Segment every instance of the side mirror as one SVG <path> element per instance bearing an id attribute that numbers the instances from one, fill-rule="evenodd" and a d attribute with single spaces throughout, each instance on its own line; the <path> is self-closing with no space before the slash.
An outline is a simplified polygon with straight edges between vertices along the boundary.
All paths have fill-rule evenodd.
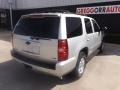
<path id="1" fill-rule="evenodd" d="M 101 31 L 105 31 L 109 29 L 108 28 L 107 26 L 103 26 L 105 27 L 101 28 Z"/>
<path id="2" fill-rule="evenodd" d="M 108 30 L 108 27 L 105 26 L 104 29 L 105 31 Z"/>

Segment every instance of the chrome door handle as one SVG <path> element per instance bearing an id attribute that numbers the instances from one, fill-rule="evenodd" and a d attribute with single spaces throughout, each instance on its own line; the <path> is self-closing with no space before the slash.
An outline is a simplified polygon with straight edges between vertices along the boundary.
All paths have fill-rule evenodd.
<path id="1" fill-rule="evenodd" d="M 32 43 L 28 41 L 24 42 L 28 45 L 30 45 Z"/>
<path id="2" fill-rule="evenodd" d="M 87 39 L 88 42 L 90 39 Z"/>

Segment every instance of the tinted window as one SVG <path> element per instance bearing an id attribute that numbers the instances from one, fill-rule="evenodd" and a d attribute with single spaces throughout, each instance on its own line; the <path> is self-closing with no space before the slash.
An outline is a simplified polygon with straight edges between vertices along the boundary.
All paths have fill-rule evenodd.
<path id="1" fill-rule="evenodd" d="M 85 21 L 85 25 L 87 34 L 89 34 L 93 32 L 92 30 L 92 26 L 90 20 L 86 18 L 84 19 Z"/>
<path id="2" fill-rule="evenodd" d="M 92 20 L 95 32 L 99 32 L 100 30 L 100 29 L 97 23 L 93 20 Z"/>
<path id="3" fill-rule="evenodd" d="M 15 32 L 16 34 L 30 36 L 39 37 L 50 38 L 54 38 L 52 39 L 58 38 L 58 34 L 59 26 L 60 18 L 58 17 L 37 17 L 33 16 L 35 17 L 28 17 L 20 20 L 20 22 L 16 25 Z"/>
<path id="4" fill-rule="evenodd" d="M 81 19 L 79 18 L 67 17 L 66 20 L 67 34 L 67 36 L 68 38 L 82 35 L 82 26 Z"/>

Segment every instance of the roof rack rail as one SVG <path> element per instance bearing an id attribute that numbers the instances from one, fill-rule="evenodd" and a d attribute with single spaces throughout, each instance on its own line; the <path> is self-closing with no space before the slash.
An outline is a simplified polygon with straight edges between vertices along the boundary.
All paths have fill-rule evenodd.
<path id="1" fill-rule="evenodd" d="M 61 10 L 57 9 L 53 9 L 51 10 L 46 10 L 41 12 L 44 13 L 66 13 L 64 14 L 70 13 L 74 13 L 67 10 Z"/>

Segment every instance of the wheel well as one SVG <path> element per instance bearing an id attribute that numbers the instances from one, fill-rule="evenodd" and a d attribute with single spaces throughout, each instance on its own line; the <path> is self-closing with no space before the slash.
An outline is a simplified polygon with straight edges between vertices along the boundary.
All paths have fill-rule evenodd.
<path id="1" fill-rule="evenodd" d="M 83 52 L 87 55 L 85 56 L 88 56 L 88 48 L 86 47 L 82 49 L 81 52 Z"/>

